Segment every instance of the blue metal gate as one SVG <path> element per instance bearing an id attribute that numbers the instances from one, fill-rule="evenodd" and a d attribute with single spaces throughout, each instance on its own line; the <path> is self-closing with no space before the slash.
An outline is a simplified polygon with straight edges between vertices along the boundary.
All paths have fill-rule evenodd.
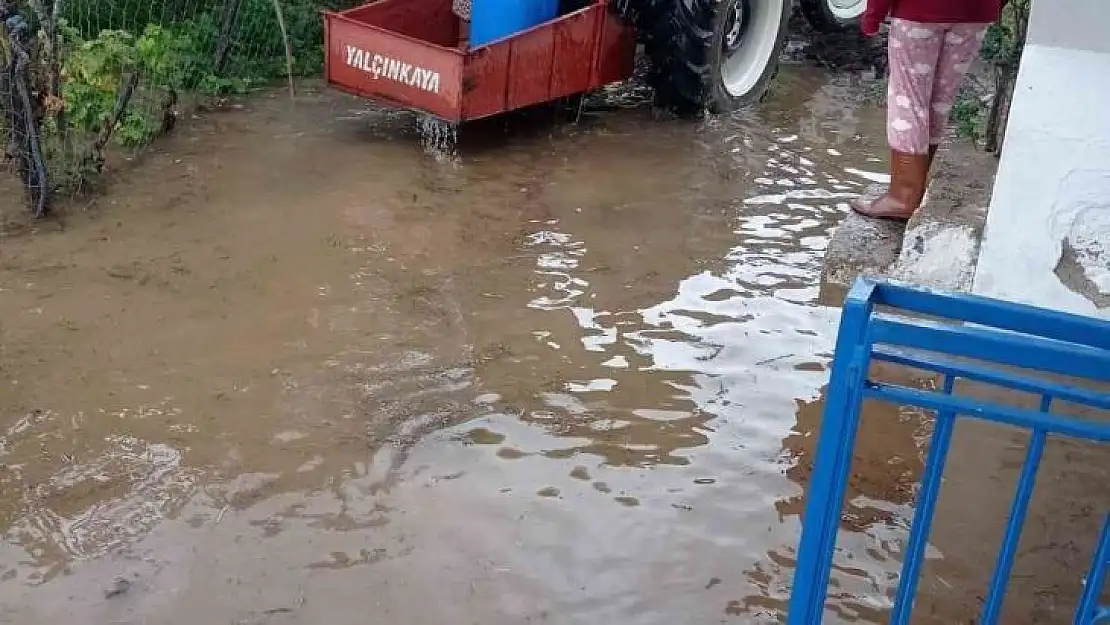
<path id="1" fill-rule="evenodd" d="M 933 410 L 937 414 L 890 621 L 893 625 L 909 624 L 926 545 L 957 417 L 981 419 L 1032 431 L 1030 441 L 979 624 L 997 624 L 1045 444 L 1050 436 L 1064 436 L 1104 443 L 1110 442 L 1110 423 L 1049 412 L 1055 399 L 1097 410 L 1110 410 L 1110 394 L 1047 379 L 1053 375 L 1110 384 L 1110 323 L 1098 320 L 972 296 L 938 292 L 860 278 L 849 292 L 843 309 L 804 522 L 788 616 L 789 625 L 817 625 L 822 619 L 838 531 L 863 399 L 878 400 Z M 1074 620 L 1076 625 L 1110 622 L 1110 608 L 1097 606 L 1110 564 L 1110 509 Z M 933 392 L 871 380 L 868 370 L 873 362 L 895 363 L 945 376 L 942 390 Z M 957 380 L 968 380 L 1040 396 L 1040 410 L 1030 410 L 953 394 Z"/>

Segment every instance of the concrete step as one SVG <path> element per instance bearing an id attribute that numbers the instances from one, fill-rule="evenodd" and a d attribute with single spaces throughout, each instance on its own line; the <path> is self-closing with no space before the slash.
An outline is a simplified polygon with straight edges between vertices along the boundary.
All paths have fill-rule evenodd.
<path id="1" fill-rule="evenodd" d="M 941 289 L 963 291 L 971 290 L 998 159 L 963 143 L 957 143 L 942 149 L 938 155 L 933 178 L 924 203 L 908 224 L 868 218 L 850 212 L 834 233 L 826 254 L 822 278 L 821 299 L 825 304 L 840 305 L 847 288 L 860 275 L 884 276 Z M 877 198 L 886 188 L 882 185 L 871 185 L 862 196 L 868 199 Z"/>

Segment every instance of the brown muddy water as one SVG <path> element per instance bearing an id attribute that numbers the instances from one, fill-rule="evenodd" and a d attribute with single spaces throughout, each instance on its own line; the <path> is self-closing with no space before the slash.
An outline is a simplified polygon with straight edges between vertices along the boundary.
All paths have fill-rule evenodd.
<path id="1" fill-rule="evenodd" d="M 577 124 L 553 123 L 542 114 L 465 129 L 457 158 L 429 155 L 412 130 L 415 120 L 310 86 L 293 104 L 278 93 L 197 117 L 126 172 L 85 211 L 33 234 L 0 238 L 0 622 L 120 624 L 769 623 L 782 621 L 838 312 L 816 302 L 823 249 L 852 196 L 881 168 L 882 112 L 856 105 L 866 86 L 790 68 L 759 112 L 697 124 L 655 119 L 644 107 L 586 112 Z M 867 416 L 831 594 L 829 622 L 882 623 L 894 583 L 929 422 L 920 412 L 879 407 Z M 923 585 L 922 622 L 969 622 L 977 607 L 996 525 L 979 532 L 968 507 L 1002 514 L 1009 492 L 993 478 L 948 495 Z M 1088 553 L 1083 545 L 1018 564 L 1055 577 L 1023 587 L 1011 622 L 1065 622 Z M 1001 435 L 993 455 L 974 447 L 972 477 L 1010 470 L 1022 451 L 1012 435 Z M 1093 511 L 1089 489 L 1072 488 L 1067 500 Z M 1038 526 L 1037 546 L 1056 540 Z"/>

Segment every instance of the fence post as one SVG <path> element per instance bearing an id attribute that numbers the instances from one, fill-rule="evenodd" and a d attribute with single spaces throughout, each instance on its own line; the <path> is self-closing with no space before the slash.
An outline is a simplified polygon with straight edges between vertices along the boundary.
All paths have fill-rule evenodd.
<path id="1" fill-rule="evenodd" d="M 903 564 L 890 621 L 891 625 L 907 625 L 911 618 L 925 552 L 935 512 L 950 447 L 956 424 L 956 415 L 950 410 L 938 411 L 934 424 L 934 430 L 925 464 L 921 487 L 903 559 Z M 956 376 L 950 374 L 945 377 L 943 388 L 944 395 L 952 395 L 955 389 Z"/>
<path id="2" fill-rule="evenodd" d="M 803 520 L 803 528 L 788 614 L 789 625 L 814 625 L 821 622 L 837 536 L 858 426 L 862 394 L 870 360 L 866 333 L 873 304 L 874 283 L 859 281 L 851 289 L 844 304 L 823 417 L 816 446 L 816 455 Z"/>
<path id="3" fill-rule="evenodd" d="M 232 37 L 242 0 L 226 0 L 221 27 L 215 53 L 213 64 L 215 75 L 222 75 L 230 55 Z"/>
<path id="4" fill-rule="evenodd" d="M 1099 609 L 1098 602 L 1104 585 L 1106 581 L 1107 571 L 1110 566 L 1110 514 L 1107 514 L 1093 558 L 1091 569 L 1085 582 L 1085 586 L 1074 619 L 1074 625 L 1092 625 L 1110 617 Z"/>

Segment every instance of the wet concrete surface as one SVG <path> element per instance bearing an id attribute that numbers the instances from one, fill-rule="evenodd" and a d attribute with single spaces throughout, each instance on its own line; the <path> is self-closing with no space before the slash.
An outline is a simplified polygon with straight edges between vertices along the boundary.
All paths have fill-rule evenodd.
<path id="1" fill-rule="evenodd" d="M 881 164 L 882 112 L 854 106 L 861 85 L 805 69 L 786 68 L 761 111 L 696 124 L 654 118 L 644 107 L 586 112 L 577 124 L 557 123 L 545 112 L 464 130 L 457 158 L 427 154 L 408 114 L 385 112 L 311 86 L 292 104 L 279 93 L 198 117 L 128 170 L 85 211 L 31 235 L 5 237 L 0 257 L 0 623 L 331 623 L 769 623 L 782 621 L 838 312 L 817 302 L 821 261 L 830 233 Z M 859 444 L 828 621 L 884 622 L 930 421 L 921 411 L 871 408 Z M 953 491 L 956 529 L 940 528 L 923 588 L 923 622 L 970 622 L 989 562 L 968 546 L 986 544 L 968 522 L 967 503 L 985 497 L 971 488 Z M 1058 605 L 1070 605 L 1086 546 L 1080 542 L 1066 557 L 1042 548 L 1063 586 Z M 997 437 L 997 453 L 976 455 L 973 476 L 1012 469 L 1013 437 Z M 1068 470 L 1089 481 L 1107 458 L 1069 448 Z M 1063 608 L 1040 595 L 1042 619 L 1021 603 L 1012 622 L 1063 622 Z M 1060 490 L 1090 513 L 1108 493 Z M 928 386 L 928 377 L 899 372 L 909 382 Z"/>
<path id="2" fill-rule="evenodd" d="M 971 289 L 997 168 L 997 158 L 964 142 L 947 140 L 938 154 L 924 203 L 907 223 L 873 219 L 851 213 L 840 223 L 829 242 L 824 259 L 821 301 L 839 306 L 853 282 L 860 275 L 881 276 L 948 291 L 966 292 Z M 886 192 L 886 184 L 875 182 L 861 194 L 865 200 L 876 199 Z"/>

